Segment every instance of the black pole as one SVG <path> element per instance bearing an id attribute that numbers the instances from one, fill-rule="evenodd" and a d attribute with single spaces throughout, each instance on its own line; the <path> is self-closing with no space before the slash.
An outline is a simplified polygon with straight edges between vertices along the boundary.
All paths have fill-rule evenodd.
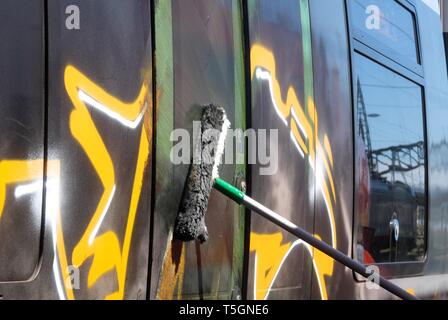
<path id="1" fill-rule="evenodd" d="M 400 287 L 388 280 L 382 277 L 378 274 L 374 272 L 368 272 L 366 266 L 335 249 L 326 243 L 318 239 L 303 229 L 295 225 L 291 222 L 280 216 L 271 210 L 265 207 L 249 197 L 245 196 L 243 202 L 244 205 L 253 211 L 256 212 L 273 223 L 287 231 L 312 246 L 323 252 L 332 258 L 354 271 L 367 278 L 373 275 L 375 275 L 379 281 L 378 285 L 384 289 L 404 300 L 419 300 L 417 297 L 409 293 Z"/>

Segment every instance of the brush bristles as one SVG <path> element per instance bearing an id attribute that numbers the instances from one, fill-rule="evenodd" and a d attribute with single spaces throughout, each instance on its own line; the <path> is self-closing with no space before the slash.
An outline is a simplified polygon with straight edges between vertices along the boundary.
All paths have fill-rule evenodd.
<path id="1" fill-rule="evenodd" d="M 224 153 L 225 145 L 227 134 L 231 124 L 224 112 L 224 116 L 222 128 L 217 147 L 216 155 L 212 172 L 212 178 L 213 182 L 216 178 L 219 178 L 219 167 L 222 162 L 222 158 Z"/>
<path id="2" fill-rule="evenodd" d="M 226 116 L 225 111 L 221 106 L 209 105 L 203 108 L 201 123 L 201 128 L 202 134 L 199 143 L 201 144 L 195 150 L 199 149 L 201 153 L 200 162 L 192 162 L 181 202 L 179 213 L 176 219 L 174 231 L 174 238 L 184 241 L 191 241 L 197 239 L 202 243 L 208 240 L 208 234 L 205 222 L 205 215 L 208 205 L 209 197 L 215 180 L 219 174 L 218 168 L 221 162 L 224 150 L 227 132 L 230 126 L 230 123 Z"/>

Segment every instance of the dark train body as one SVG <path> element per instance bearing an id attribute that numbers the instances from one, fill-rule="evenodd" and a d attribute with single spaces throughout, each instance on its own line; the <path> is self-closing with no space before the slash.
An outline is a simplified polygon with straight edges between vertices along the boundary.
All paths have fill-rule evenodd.
<path id="1" fill-rule="evenodd" d="M 251 214 L 213 190 L 206 219 L 209 236 L 207 244 L 173 241 L 172 232 L 189 167 L 188 163 L 173 164 L 173 146 L 180 142 L 173 129 L 192 134 L 194 120 L 199 120 L 201 105 L 213 103 L 224 107 L 233 129 L 267 131 L 267 142 L 275 128 L 279 141 L 260 154 L 254 164 L 246 164 L 251 149 L 237 144 L 236 154 L 243 160 L 221 166 L 221 176 L 270 208 L 351 257 L 378 269 L 383 276 L 423 299 L 445 299 L 448 294 L 448 84 L 444 38 L 438 1 L 424 0 L 152 0 L 2 0 L 0 6 L 0 297 L 6 299 L 395 299 L 385 290 L 372 288 L 349 269 L 255 214 Z M 271 173 L 266 158 L 272 160 L 275 147 L 278 163 Z"/>

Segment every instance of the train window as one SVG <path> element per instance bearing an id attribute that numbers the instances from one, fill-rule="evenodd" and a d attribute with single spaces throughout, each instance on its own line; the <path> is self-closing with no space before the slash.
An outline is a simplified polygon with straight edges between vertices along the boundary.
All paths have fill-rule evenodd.
<path id="1" fill-rule="evenodd" d="M 411 11 L 411 7 L 400 1 L 382 0 L 350 0 L 351 15 L 352 23 L 355 28 L 356 37 L 361 41 L 365 41 L 367 37 L 379 44 L 374 47 L 378 48 L 383 46 L 393 50 L 394 56 L 404 57 L 408 62 L 420 64 L 416 27 L 416 18 L 414 12 Z"/>
<path id="2" fill-rule="evenodd" d="M 426 164 L 424 130 L 423 99 L 423 91 L 421 86 L 407 79 L 358 53 L 355 53 L 354 64 L 357 85 L 356 114 L 356 150 L 358 162 L 358 191 L 356 207 L 357 215 L 357 256 L 360 261 L 366 264 L 392 262 L 403 262 L 420 261 L 424 259 L 425 249 L 426 201 Z"/>
<path id="3" fill-rule="evenodd" d="M 0 6 L 0 136 L 0 282 L 21 281 L 28 280 L 33 274 L 39 262 L 42 219 L 42 207 L 44 136 L 44 88 L 43 20 L 43 0 L 2 0 Z"/>

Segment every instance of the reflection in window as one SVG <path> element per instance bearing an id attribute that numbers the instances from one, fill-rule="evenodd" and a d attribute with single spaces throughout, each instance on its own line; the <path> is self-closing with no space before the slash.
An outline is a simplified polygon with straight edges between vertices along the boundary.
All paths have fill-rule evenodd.
<path id="1" fill-rule="evenodd" d="M 405 57 L 412 62 L 420 64 L 416 36 L 416 28 L 415 17 L 413 13 L 397 2 L 393 0 L 349 0 L 352 14 L 352 21 L 355 27 L 362 32 L 372 37 L 379 42 L 393 50 L 398 54 Z"/>
<path id="2" fill-rule="evenodd" d="M 425 247 L 425 219 L 426 215 L 425 180 L 425 156 L 422 96 L 422 87 L 389 70 L 357 53 L 355 59 L 355 68 L 357 75 L 356 134 L 358 179 L 357 202 L 357 258 L 366 264 L 373 263 L 404 261 L 418 261 L 423 259 Z"/>

